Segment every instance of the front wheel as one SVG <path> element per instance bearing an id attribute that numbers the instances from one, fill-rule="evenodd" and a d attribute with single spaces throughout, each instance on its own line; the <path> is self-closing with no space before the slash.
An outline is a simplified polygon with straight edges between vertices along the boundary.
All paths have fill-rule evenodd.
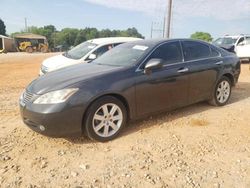
<path id="1" fill-rule="evenodd" d="M 32 47 L 28 47 L 24 50 L 28 53 L 33 53 L 33 48 Z"/>
<path id="2" fill-rule="evenodd" d="M 110 96 L 105 96 L 95 101 L 90 107 L 87 111 L 86 116 L 84 123 L 85 133 L 90 139 L 102 142 L 105 142 L 113 139 L 118 136 L 122 129 L 125 125 L 127 120 L 127 111 L 125 107 L 121 101 L 114 97 Z"/>
<path id="3" fill-rule="evenodd" d="M 231 95 L 232 85 L 231 81 L 227 77 L 223 76 L 218 82 L 215 88 L 214 95 L 213 93 L 213 98 L 210 102 L 209 100 L 210 104 L 211 104 L 215 106 L 223 106 L 227 104 L 229 100 Z"/>

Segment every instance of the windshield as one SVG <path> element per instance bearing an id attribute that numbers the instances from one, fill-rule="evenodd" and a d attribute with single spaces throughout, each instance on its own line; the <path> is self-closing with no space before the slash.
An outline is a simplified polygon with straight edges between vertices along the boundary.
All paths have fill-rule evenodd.
<path id="1" fill-rule="evenodd" d="M 83 57 L 87 54 L 93 49 L 97 46 L 96 44 L 88 42 L 85 42 L 73 48 L 67 52 L 63 54 L 65 57 L 69 57 L 68 58 L 77 60 L 82 58 Z"/>
<path id="2" fill-rule="evenodd" d="M 235 38 L 230 37 L 226 37 L 224 38 L 220 38 L 213 42 L 216 44 L 219 45 L 234 45 L 236 43 L 237 39 Z"/>
<path id="3" fill-rule="evenodd" d="M 149 47 L 144 45 L 137 45 L 134 43 L 128 43 L 121 45 L 109 51 L 103 55 L 93 62 L 94 63 L 103 65 L 118 66 L 124 66 L 135 65 L 141 57 L 149 51 Z"/>

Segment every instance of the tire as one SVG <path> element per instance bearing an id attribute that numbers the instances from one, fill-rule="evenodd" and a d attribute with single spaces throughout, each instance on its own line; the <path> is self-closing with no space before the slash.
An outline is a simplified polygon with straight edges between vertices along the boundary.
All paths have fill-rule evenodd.
<path id="1" fill-rule="evenodd" d="M 1 50 L 0 51 L 0 55 L 2 53 L 7 54 L 7 50 L 5 49 Z"/>
<path id="2" fill-rule="evenodd" d="M 33 53 L 33 48 L 31 47 L 27 47 L 25 51 L 28 53 Z"/>
<path id="3" fill-rule="evenodd" d="M 225 76 L 223 76 L 218 82 L 216 85 L 215 89 L 213 93 L 213 97 L 212 100 L 209 101 L 210 104 L 214 106 L 223 106 L 227 104 L 231 96 L 232 86 L 232 84 L 229 78 Z"/>
<path id="4" fill-rule="evenodd" d="M 47 53 L 47 51 L 48 51 L 46 47 L 43 47 L 39 50 L 43 53 Z"/>
<path id="5" fill-rule="evenodd" d="M 106 96 L 96 100 L 89 108 L 86 113 L 84 124 L 84 133 L 91 139 L 96 141 L 103 142 L 109 141 L 117 137 L 125 125 L 127 121 L 127 111 L 124 105 L 121 101 L 114 97 L 110 96 Z M 113 120 L 116 119 L 118 120 Z"/>

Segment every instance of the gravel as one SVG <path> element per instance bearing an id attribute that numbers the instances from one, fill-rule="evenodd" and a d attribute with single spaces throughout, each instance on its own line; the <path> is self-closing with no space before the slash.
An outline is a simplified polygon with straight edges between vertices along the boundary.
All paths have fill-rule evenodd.
<path id="1" fill-rule="evenodd" d="M 250 72 L 247 65 L 242 64 L 242 73 L 238 85 L 234 88 L 230 104 L 221 108 L 212 107 L 204 103 L 197 104 L 171 112 L 161 114 L 130 124 L 116 140 L 106 143 L 99 143 L 93 142 L 84 137 L 80 138 L 62 139 L 47 138 L 28 129 L 22 122 L 19 115 L 18 102 L 19 95 L 26 85 L 37 76 L 40 65 L 43 59 L 54 54 L 36 55 L 19 55 L 11 54 L 8 58 L 0 56 L 0 131 L 0 187 L 28 187 L 32 188 L 55 187 L 119 187 L 195 187 L 212 187 L 216 188 L 225 187 L 250 187 L 250 118 L 249 114 L 250 108 Z"/>

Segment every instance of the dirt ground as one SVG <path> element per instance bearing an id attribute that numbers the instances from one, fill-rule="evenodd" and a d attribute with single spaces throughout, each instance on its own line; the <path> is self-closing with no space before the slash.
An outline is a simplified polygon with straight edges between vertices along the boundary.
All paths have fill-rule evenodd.
<path id="1" fill-rule="evenodd" d="M 106 143 L 98 143 L 91 141 L 84 137 L 76 139 L 52 139 L 37 134 L 30 130 L 23 124 L 19 115 L 18 99 L 21 92 L 30 81 L 37 77 L 42 60 L 55 54 L 32 54 L 32 55 L 16 53 L 17 54 L 0 54 L 0 187 L 28 187 L 32 188 L 39 187 L 156 187 L 195 187 L 218 188 L 222 187 L 249 188 L 250 184 L 250 71 L 248 65 L 242 64 L 242 73 L 238 85 L 234 89 L 229 105 L 219 108 L 210 106 L 206 103 L 201 103 L 146 119 L 142 121 L 131 123 L 116 140 Z"/>

